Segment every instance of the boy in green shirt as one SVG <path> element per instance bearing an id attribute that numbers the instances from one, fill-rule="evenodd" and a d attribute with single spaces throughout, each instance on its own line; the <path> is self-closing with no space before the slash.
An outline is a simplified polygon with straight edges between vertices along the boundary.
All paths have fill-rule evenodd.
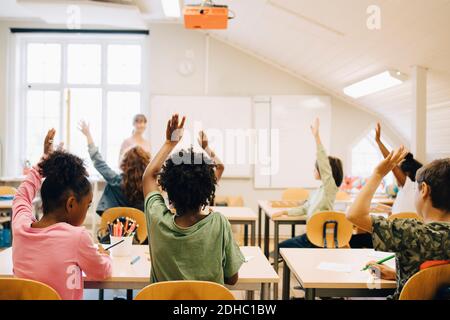
<path id="1" fill-rule="evenodd" d="M 213 201 L 217 180 L 214 163 L 201 153 L 194 153 L 192 149 L 177 152 L 167 159 L 182 137 L 185 118 L 179 123 L 179 115 L 175 115 L 168 121 L 166 132 L 166 141 L 146 170 L 143 177 L 143 185 L 145 197 L 145 212 L 150 238 L 149 244 L 151 255 L 151 282 L 179 280 L 200 280 L 232 285 L 237 282 L 239 269 L 244 262 L 244 258 L 238 246 L 234 240 L 230 224 L 224 216 L 217 212 L 212 212 L 207 215 L 202 214 L 202 209 Z M 175 215 L 168 209 L 159 190 L 158 181 L 163 191 L 167 192 L 169 200 L 177 210 Z"/>
<path id="2" fill-rule="evenodd" d="M 360 193 L 347 214 L 348 219 L 360 228 L 372 234 L 374 249 L 381 251 L 396 252 L 396 272 L 388 267 L 369 262 L 370 268 L 378 271 L 382 279 L 397 280 L 397 289 L 393 298 L 398 298 L 403 287 L 409 278 L 419 271 L 422 263 L 432 260 L 450 260 L 450 158 L 436 160 L 420 169 L 416 175 L 416 210 L 424 218 L 424 222 L 413 219 L 398 219 L 390 221 L 382 217 L 371 217 L 369 213 L 371 200 L 383 178 L 402 161 L 408 152 L 402 147 L 395 152 L 391 152 L 387 158 L 380 163 L 367 183 Z"/>

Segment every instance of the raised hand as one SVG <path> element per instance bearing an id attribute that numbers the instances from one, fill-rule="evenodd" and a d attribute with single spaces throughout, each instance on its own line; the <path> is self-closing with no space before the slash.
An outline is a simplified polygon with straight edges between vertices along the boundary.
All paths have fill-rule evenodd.
<path id="1" fill-rule="evenodd" d="M 402 146 L 396 150 L 391 152 L 384 160 L 379 163 L 379 165 L 375 168 L 374 173 L 384 177 L 402 161 L 408 153 L 408 149 L 407 151 L 404 146 Z"/>
<path id="2" fill-rule="evenodd" d="M 199 133 L 198 142 L 202 149 L 207 149 L 209 143 L 208 138 L 204 131 L 200 131 Z"/>
<path id="3" fill-rule="evenodd" d="M 314 122 L 311 126 L 311 131 L 314 137 L 319 137 L 319 134 L 320 122 L 319 118 L 316 118 Z"/>
<path id="4" fill-rule="evenodd" d="M 86 137 L 90 135 L 90 128 L 88 123 L 87 123 L 83 120 L 81 120 L 78 124 L 78 128 Z"/>
<path id="5" fill-rule="evenodd" d="M 170 120 L 168 121 L 166 131 L 166 141 L 173 144 L 177 144 L 181 139 L 183 135 L 184 131 L 184 126 L 186 118 L 183 115 L 183 117 L 180 124 L 179 120 L 179 116 L 178 114 L 174 114 Z"/>
<path id="6" fill-rule="evenodd" d="M 52 128 L 52 129 L 49 130 L 45 138 L 44 143 L 44 148 L 43 152 L 44 156 L 49 156 L 54 150 L 54 139 L 56 132 L 56 130 Z"/>
<path id="7" fill-rule="evenodd" d="M 380 123 L 377 123 L 375 130 L 375 138 L 376 142 L 381 142 L 381 127 Z"/>

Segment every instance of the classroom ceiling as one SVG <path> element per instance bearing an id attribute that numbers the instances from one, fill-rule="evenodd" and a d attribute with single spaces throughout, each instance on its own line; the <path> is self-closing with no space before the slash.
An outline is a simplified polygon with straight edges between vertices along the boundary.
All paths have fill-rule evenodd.
<path id="1" fill-rule="evenodd" d="M 219 4 L 226 4 L 236 13 L 236 19 L 230 21 L 228 30 L 209 32 L 212 36 L 281 68 L 356 106 L 377 114 L 389 121 L 404 140 L 409 141 L 411 136 L 411 81 L 407 81 L 403 85 L 355 100 L 344 96 L 341 90 L 347 85 L 388 69 L 396 69 L 412 77 L 412 66 L 417 65 L 428 68 L 428 103 L 429 111 L 428 150 L 433 156 L 450 155 L 450 0 L 237 0 L 214 0 Z M 174 22 L 164 19 L 160 0 L 131 0 L 131 6 L 137 8 L 144 22 Z M 17 18 L 36 17 L 22 3 L 39 1 L 37 0 L 0 0 L 0 18 Z M 366 23 L 369 16 L 366 9 L 372 5 L 378 5 L 381 15 L 381 30 L 369 30 Z M 92 3 L 92 1 L 56 1 L 51 2 L 83 2 Z M 200 1 L 186 0 L 191 3 Z"/>

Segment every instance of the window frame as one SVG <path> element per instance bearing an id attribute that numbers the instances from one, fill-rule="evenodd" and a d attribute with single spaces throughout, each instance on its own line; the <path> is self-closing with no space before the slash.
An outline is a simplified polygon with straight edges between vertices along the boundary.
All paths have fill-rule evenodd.
<path id="1" fill-rule="evenodd" d="M 96 142 L 101 146 L 100 150 L 106 157 L 108 149 L 108 127 L 107 123 L 108 113 L 107 97 L 109 92 L 140 92 L 140 112 L 145 114 L 149 102 L 148 75 L 148 35 L 98 34 L 65 34 L 27 33 L 13 35 L 15 43 L 15 52 L 14 57 L 18 60 L 14 65 L 13 72 L 15 76 L 16 89 L 12 98 L 11 108 L 20 111 L 14 115 L 13 124 L 14 129 L 8 131 L 16 133 L 13 143 L 17 146 L 18 157 L 13 160 L 20 162 L 14 167 L 6 171 L 15 175 L 27 158 L 27 93 L 31 90 L 58 91 L 60 95 L 59 136 L 63 142 L 68 135 L 68 129 L 65 121 L 67 117 L 66 100 L 66 89 L 91 89 L 95 88 L 102 90 L 101 122 L 102 120 L 101 141 Z M 67 79 L 68 61 L 68 44 L 95 44 L 101 46 L 101 75 L 99 84 L 69 84 Z M 61 71 L 59 83 L 28 83 L 27 74 L 28 63 L 27 56 L 28 45 L 34 43 L 53 43 L 61 45 Z M 107 55 L 108 45 L 138 45 L 141 49 L 141 80 L 139 84 L 109 84 L 107 77 Z M 107 159 L 108 163 L 113 163 L 114 159 Z M 69 130 L 77 130 L 75 127 Z"/>

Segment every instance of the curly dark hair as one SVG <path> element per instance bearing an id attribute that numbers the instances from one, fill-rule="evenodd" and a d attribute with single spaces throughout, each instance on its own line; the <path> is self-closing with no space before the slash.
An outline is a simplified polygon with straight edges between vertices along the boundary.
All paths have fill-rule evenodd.
<path id="1" fill-rule="evenodd" d="M 55 210 L 65 205 L 68 197 L 72 195 L 79 201 L 85 196 L 91 192 L 91 185 L 88 179 L 88 173 L 82 159 L 74 155 L 64 151 L 59 150 L 52 153 L 45 159 L 40 162 L 38 166 L 40 173 L 45 179 L 41 187 L 41 195 L 44 214 Z"/>
<path id="2" fill-rule="evenodd" d="M 122 160 L 121 165 L 121 169 L 123 173 L 122 189 L 126 197 L 131 205 L 136 207 L 137 206 L 144 201 L 143 189 L 142 184 L 142 177 L 145 170 L 150 161 L 150 154 L 146 152 L 143 148 L 138 146 L 132 148 L 125 153 Z"/>
<path id="3" fill-rule="evenodd" d="M 205 206 L 213 203 L 215 195 L 215 191 L 217 182 L 214 169 L 216 165 L 202 153 L 195 153 L 192 147 L 187 150 L 181 150 L 175 153 L 165 162 L 159 175 L 159 183 L 164 191 L 166 191 L 170 202 L 173 203 L 178 215 L 183 215 L 189 212 L 194 212 Z"/>

